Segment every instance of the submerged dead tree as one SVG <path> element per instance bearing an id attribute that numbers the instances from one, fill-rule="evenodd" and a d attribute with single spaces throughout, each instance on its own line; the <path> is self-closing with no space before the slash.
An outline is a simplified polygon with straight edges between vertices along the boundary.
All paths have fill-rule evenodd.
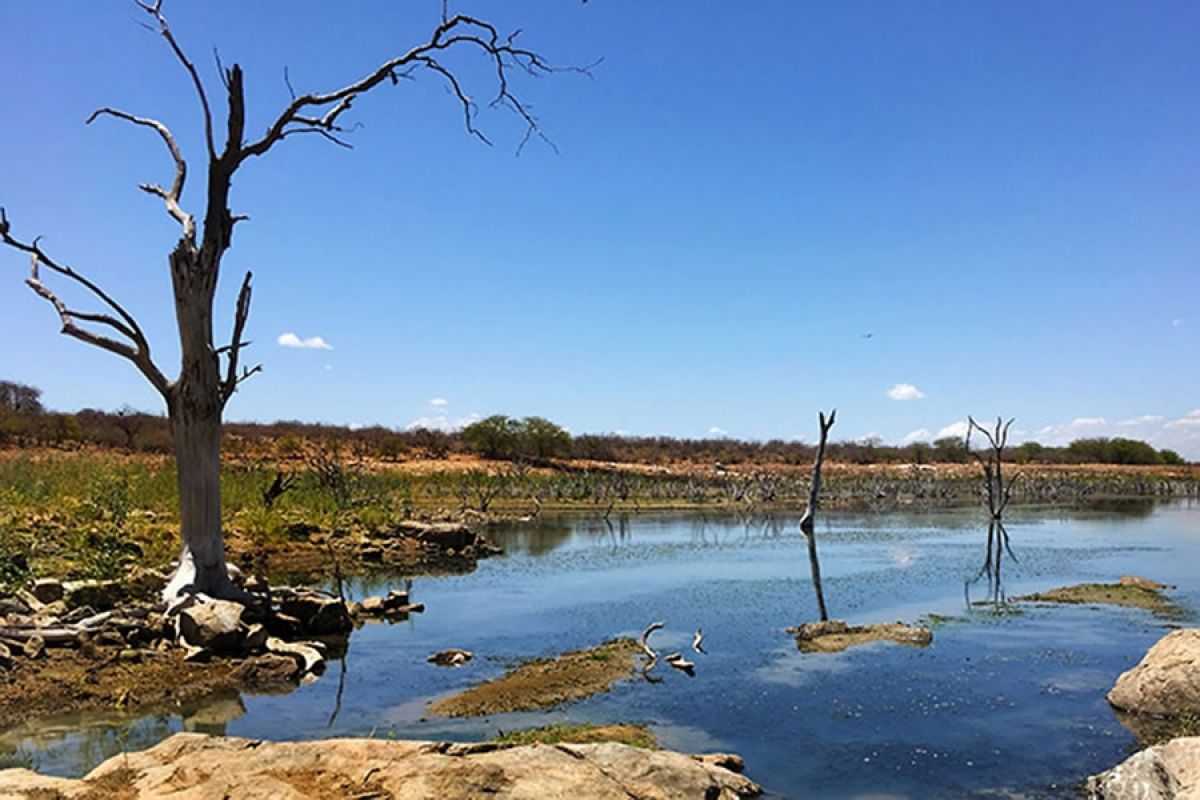
<path id="1" fill-rule="evenodd" d="M 487 106 L 510 110 L 525 128 L 521 148 L 534 136 L 545 139 L 530 108 L 514 93 L 513 80 L 519 74 L 538 76 L 558 71 L 537 53 L 517 44 L 518 34 L 503 36 L 493 24 L 468 15 L 444 15 L 428 41 L 384 62 L 356 80 L 332 91 L 296 94 L 257 138 L 247 136 L 247 107 L 242 66 L 219 67 L 221 83 L 214 94 L 185 52 L 163 13 L 163 0 L 134 0 L 163 39 L 194 94 L 203 123 L 205 185 L 199 217 L 187 209 L 184 197 L 190 165 L 170 128 L 159 120 L 108 107 L 95 111 L 86 121 L 112 118 L 148 130 L 161 141 L 174 167 L 167 184 L 143 183 L 138 188 L 163 202 L 167 214 L 179 226 L 179 238 L 168 256 L 181 353 L 180 372 L 170 379 L 154 360 L 149 341 L 134 316 L 109 293 L 42 246 L 40 237 L 19 238 L 4 211 L 0 208 L 0 241 L 30 257 L 29 287 L 56 310 L 64 334 L 118 355 L 132 363 L 161 395 L 167 408 L 177 465 L 182 545 L 178 568 L 163 593 L 168 600 L 193 592 L 229 597 L 241 596 L 226 571 L 222 531 L 220 469 L 223 410 L 242 382 L 261 369 L 241 364 L 251 300 L 252 272 L 245 272 L 235 305 L 230 338 L 219 345 L 213 335 L 214 302 L 224 257 L 230 248 L 235 225 L 249 218 L 231 210 L 231 189 L 241 167 L 297 135 L 315 135 L 345 148 L 352 128 L 344 122 L 355 103 L 365 95 L 426 73 L 439 75 L 461 108 L 467 133 L 486 143 L 491 143 L 476 126 L 477 106 L 462 77 L 444 58 L 450 53 L 474 54 L 482 60 L 493 84 Z M 72 308 L 42 278 L 55 277 L 92 297 L 99 310 Z"/>
<path id="2" fill-rule="evenodd" d="M 1015 473 L 1005 481 L 1003 469 L 1003 454 L 1014 418 L 1004 422 L 999 416 L 993 429 L 987 428 L 968 416 L 968 430 L 966 436 L 966 449 L 975 456 L 981 467 L 985 481 L 985 497 L 989 514 L 987 545 L 984 563 L 971 583 L 985 577 L 988 583 L 988 599 L 998 604 L 1004 601 L 1001 585 L 1003 556 L 1006 552 L 1013 561 L 1017 560 L 1011 548 L 1009 537 L 1003 522 L 1003 515 L 1012 498 L 1012 489 L 1020 473 Z M 972 433 L 976 431 L 983 435 L 989 446 L 981 452 L 972 450 L 970 441 Z"/>
<path id="3" fill-rule="evenodd" d="M 814 516 L 818 506 L 821 478 L 821 471 L 827 443 L 829 430 L 834 426 L 837 409 L 833 409 L 827 419 L 823 411 L 819 413 L 820 438 L 814 459 L 813 472 L 808 504 L 800 523 L 801 530 L 806 535 L 811 574 L 816 596 L 820 621 L 828 621 L 828 616 L 823 591 L 815 532 Z"/>

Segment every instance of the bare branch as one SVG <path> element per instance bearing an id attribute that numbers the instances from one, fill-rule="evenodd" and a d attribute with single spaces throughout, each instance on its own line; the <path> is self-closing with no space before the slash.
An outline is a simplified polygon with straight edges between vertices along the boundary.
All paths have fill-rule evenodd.
<path id="1" fill-rule="evenodd" d="M 0 207 L 0 242 L 31 255 L 30 275 L 25 282 L 34 292 L 52 305 L 59 315 L 63 334 L 124 357 L 134 363 L 157 390 L 166 397 L 171 385 L 152 360 L 147 340 L 134 319 L 104 291 L 69 267 L 56 262 L 44 253 L 36 239 L 29 244 L 11 237 L 9 222 L 4 211 Z M 39 268 L 42 264 L 82 285 L 116 312 L 118 318 L 108 314 L 75 311 L 71 309 L 48 287 L 42 282 Z M 106 325 L 131 341 L 119 341 L 80 326 L 78 322 Z"/>
<path id="2" fill-rule="evenodd" d="M 222 384 L 222 403 L 226 403 L 236 391 L 239 384 L 262 370 L 261 364 L 249 369 L 244 369 L 241 375 L 238 374 L 240 351 L 250 343 L 243 341 L 244 329 L 249 316 L 252 293 L 252 271 L 246 271 L 237 299 L 232 337 L 230 344 L 217 350 L 217 356 L 226 352 L 228 359 L 226 376 Z"/>
<path id="3" fill-rule="evenodd" d="M 166 19 L 161 10 L 162 0 L 151 2 L 144 0 L 135 0 L 136 4 L 156 19 L 160 33 L 167 42 L 177 59 L 188 73 L 202 108 L 204 120 L 206 146 L 211 160 L 216 160 L 216 152 L 213 135 L 213 119 L 207 94 L 194 64 L 188 59 L 172 33 Z"/>
<path id="4" fill-rule="evenodd" d="M 474 103 L 454 74 L 436 59 L 434 54 L 460 46 L 475 48 L 493 64 L 497 82 L 497 94 L 490 103 L 491 107 L 505 106 L 518 115 L 527 127 L 521 146 L 535 135 L 546 140 L 533 113 L 510 91 L 509 72 L 513 67 L 533 76 L 557 72 L 575 72 L 589 75 L 591 67 L 553 67 L 535 52 L 516 45 L 516 33 L 504 40 L 493 25 L 470 16 L 459 14 L 444 20 L 435 31 L 430 41 L 386 62 L 359 80 L 331 92 L 293 96 L 291 102 L 269 127 L 261 139 L 242 148 L 239 160 L 263 154 L 294 130 L 323 130 L 329 133 L 345 132 L 337 123 L 341 115 L 350 109 L 357 98 L 387 80 L 396 85 L 401 77 L 408 78 L 415 67 L 422 67 L 443 75 L 462 107 L 468 132 L 484 141 L 488 141 L 474 126 Z M 324 110 L 318 115 L 310 112 Z"/>
<path id="5" fill-rule="evenodd" d="M 185 237 L 194 241 L 195 233 L 195 219 L 181 208 L 179 203 L 185 185 L 187 173 L 187 164 L 170 130 L 162 123 L 151 118 L 139 117 L 117 109 L 105 107 L 97 110 L 90 115 L 86 121 L 88 125 L 100 116 L 105 115 L 121 119 L 136 125 L 150 128 L 156 131 L 167 147 L 175 163 L 176 171 L 170 189 L 166 190 L 155 184 L 141 184 L 139 188 L 162 199 L 170 216 L 180 223 L 183 228 Z"/>

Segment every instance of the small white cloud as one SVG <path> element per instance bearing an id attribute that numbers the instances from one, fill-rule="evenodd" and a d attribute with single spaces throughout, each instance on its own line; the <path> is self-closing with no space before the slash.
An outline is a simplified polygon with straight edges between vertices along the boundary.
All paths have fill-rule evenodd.
<path id="1" fill-rule="evenodd" d="M 333 350 L 333 347 L 325 341 L 323 337 L 319 336 L 308 337 L 303 339 L 293 332 L 286 332 L 277 337 L 277 344 L 287 348 L 310 349 Z"/>
<path id="2" fill-rule="evenodd" d="M 969 428 L 967 421 L 958 421 L 942 428 L 937 432 L 936 437 L 938 439 L 950 437 L 961 438 L 965 437 Z"/>
<path id="3" fill-rule="evenodd" d="M 724 437 L 728 435 L 727 431 L 717 426 L 709 427 L 708 435 L 713 436 L 720 437 Z"/>
<path id="4" fill-rule="evenodd" d="M 921 399 L 926 395 L 914 385 L 906 383 L 901 383 L 895 385 L 886 392 L 886 396 L 893 400 L 901 401 Z"/>
<path id="5" fill-rule="evenodd" d="M 932 432 L 926 428 L 921 428 L 910 432 L 904 436 L 902 442 L 905 444 L 912 444 L 918 442 L 929 442 L 933 436 Z"/>
<path id="6" fill-rule="evenodd" d="M 430 406 L 440 408 L 444 408 L 448 405 L 448 401 L 444 398 L 440 397 L 434 397 L 428 401 Z"/>
<path id="7" fill-rule="evenodd" d="M 1196 427 L 1200 427 L 1200 408 L 1191 411 L 1183 417 L 1166 423 L 1165 428 L 1172 429 Z"/>
<path id="8" fill-rule="evenodd" d="M 1075 418 L 1071 423 L 1072 426 L 1077 427 L 1100 427 L 1107 424 L 1107 420 L 1103 417 L 1081 417 L 1079 418 Z"/>

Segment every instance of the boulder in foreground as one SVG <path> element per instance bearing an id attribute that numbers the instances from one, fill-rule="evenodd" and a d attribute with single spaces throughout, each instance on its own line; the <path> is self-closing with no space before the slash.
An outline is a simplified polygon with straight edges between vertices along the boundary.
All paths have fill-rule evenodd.
<path id="1" fill-rule="evenodd" d="M 1197 800 L 1200 796 L 1200 737 L 1179 738 L 1141 751 L 1112 769 L 1090 778 L 1088 782 L 1088 796 L 1094 800 Z"/>
<path id="2" fill-rule="evenodd" d="M 195 800 L 235 797 L 244 799 L 362 797 L 462 800 L 483 796 L 514 799 L 564 797 L 608 800 L 687 798 L 726 800 L 759 796 L 761 789 L 752 781 L 721 765 L 738 761 L 635 748 L 615 743 L 514 746 L 351 739 L 282 743 L 178 733 L 149 750 L 111 758 L 80 781 L 47 777 L 22 769 L 0 770 L 0 797 L 89 797 L 154 798 L 179 794 Z"/>
<path id="3" fill-rule="evenodd" d="M 1108 701 L 1119 709 L 1137 714 L 1161 716 L 1177 716 L 1183 714 L 1200 714 L 1200 628 L 1189 628 L 1174 631 L 1165 636 L 1150 649 L 1139 664 L 1119 677 L 1114 687 L 1108 694 Z"/>

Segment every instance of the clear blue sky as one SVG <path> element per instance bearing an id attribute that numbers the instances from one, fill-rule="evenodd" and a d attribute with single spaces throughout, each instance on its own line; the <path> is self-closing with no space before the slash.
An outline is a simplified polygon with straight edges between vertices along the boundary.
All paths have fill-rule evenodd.
<path id="1" fill-rule="evenodd" d="M 812 438 L 817 408 L 839 407 L 839 438 L 934 436 L 968 414 L 1016 416 L 1024 436 L 1055 442 L 1081 435 L 1136 435 L 1200 459 L 1200 157 L 1200 6 L 1176 2 L 673 2 L 514 0 L 453 4 L 491 19 L 560 64 L 605 60 L 591 79 L 569 74 L 518 84 L 561 152 L 535 145 L 514 156 L 521 129 L 507 113 L 482 113 L 479 123 L 497 144 L 489 149 L 464 133 L 459 110 L 434 74 L 360 100 L 352 152 L 313 139 L 291 140 L 240 174 L 233 211 L 250 215 L 226 260 L 217 337 L 223 344 L 240 271 L 256 271 L 251 355 L 266 367 L 229 405 L 230 419 L 303 419 L 402 427 L 422 417 L 451 423 L 479 413 L 542 414 L 578 431 Z M 165 256 L 177 232 L 159 204 L 134 184 L 169 179 L 171 165 L 153 135 L 111 120 L 83 126 L 87 113 L 104 104 L 163 119 L 192 157 L 191 208 L 198 210 L 203 175 L 197 109 L 179 67 L 130 1 L 0 3 L 0 74 L 5 76 L 5 124 L 0 127 L 0 199 L 20 234 L 44 234 L 46 248 L 109 286 L 144 322 L 166 367 L 177 359 Z M 299 91 L 336 88 L 428 36 L 439 15 L 438 1 L 341 3 L 166 1 L 176 34 L 215 87 L 212 51 L 247 68 L 250 130 L 258 133 L 287 100 L 283 66 Z M 0 252 L 0 376 L 41 386 L 51 407 L 161 407 L 144 380 L 125 362 L 58 335 L 53 311 L 24 287 L 25 259 Z M 278 338 L 320 337 L 334 349 L 282 347 Z M 488 97 L 487 76 L 463 63 L 475 95 Z"/>

